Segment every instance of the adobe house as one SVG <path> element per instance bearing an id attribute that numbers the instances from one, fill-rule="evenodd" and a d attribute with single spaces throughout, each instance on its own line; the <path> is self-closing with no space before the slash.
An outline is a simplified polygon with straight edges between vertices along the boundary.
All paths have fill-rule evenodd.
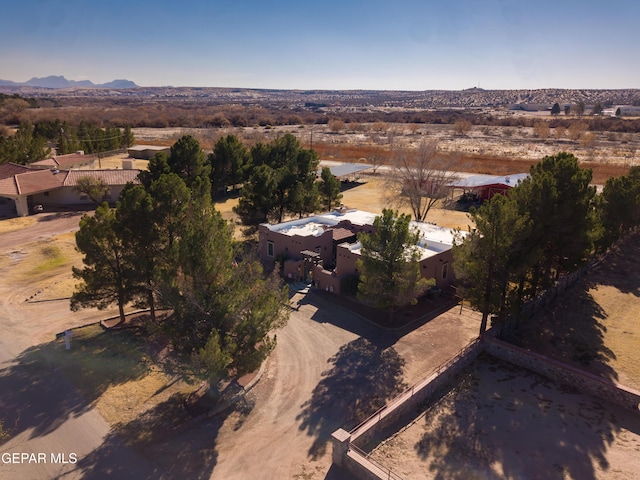
<path id="1" fill-rule="evenodd" d="M 268 266 L 273 266 L 277 260 L 282 264 L 284 276 L 290 280 L 312 282 L 317 288 L 336 293 L 341 293 L 345 281 L 360 274 L 355 264 L 360 255 L 361 246 L 357 239 L 357 233 L 363 231 L 369 233 L 374 231 L 373 224 L 376 214 L 350 209 L 342 209 L 328 213 L 273 225 L 264 223 L 259 226 L 259 252 L 261 260 Z M 420 252 L 420 269 L 423 277 L 436 279 L 436 287 L 443 289 L 450 285 L 453 280 L 451 249 L 455 240 L 453 231 L 430 223 L 411 222 L 411 227 L 420 230 L 421 240 L 416 247 Z"/>
<path id="2" fill-rule="evenodd" d="M 314 261 L 321 261 L 327 268 L 335 263 L 338 245 L 345 242 L 355 242 L 359 231 L 372 232 L 375 214 L 342 208 L 326 214 L 322 214 L 272 225 L 267 223 L 259 225 L 259 254 L 263 263 L 269 267 L 273 267 L 277 260 L 283 265 L 285 277 L 296 280 L 310 280 L 312 268 L 308 267 L 305 271 L 304 259 L 311 263 L 311 257 L 308 252 L 315 252 Z"/>

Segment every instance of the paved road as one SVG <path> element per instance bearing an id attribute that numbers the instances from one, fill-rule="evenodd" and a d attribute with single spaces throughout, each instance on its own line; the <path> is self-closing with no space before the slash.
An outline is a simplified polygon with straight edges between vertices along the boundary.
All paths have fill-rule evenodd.
<path id="1" fill-rule="evenodd" d="M 7 284 L 8 269 L 19 268 L 19 263 L 0 269 L 0 417 L 13 435 L 9 441 L 0 447 L 0 479 L 99 478 L 158 478 L 158 467 L 138 455 L 110 433 L 110 427 L 95 409 L 90 406 L 61 376 L 48 365 L 35 345 L 52 340 L 57 332 L 69 327 L 85 324 L 103 317 L 105 313 L 88 310 L 75 313 L 69 311 L 68 300 L 64 301 L 26 304 L 23 300 L 33 293 L 33 286 L 26 284 Z M 25 229 L 0 235 L 0 254 L 5 254 L 29 242 L 41 240 L 49 236 L 76 230 L 80 214 L 41 214 L 37 223 Z M 24 463 L 13 463 L 13 454 L 34 454 Z"/>

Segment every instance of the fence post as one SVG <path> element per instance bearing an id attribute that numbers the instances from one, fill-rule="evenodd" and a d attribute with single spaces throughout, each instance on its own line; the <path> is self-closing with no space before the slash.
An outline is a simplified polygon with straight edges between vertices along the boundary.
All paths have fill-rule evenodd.
<path id="1" fill-rule="evenodd" d="M 332 454 L 332 462 L 339 466 L 343 466 L 343 461 L 347 454 L 349 447 L 351 436 L 349 433 L 342 429 L 339 429 L 332 433 L 331 439 L 333 447 Z"/>

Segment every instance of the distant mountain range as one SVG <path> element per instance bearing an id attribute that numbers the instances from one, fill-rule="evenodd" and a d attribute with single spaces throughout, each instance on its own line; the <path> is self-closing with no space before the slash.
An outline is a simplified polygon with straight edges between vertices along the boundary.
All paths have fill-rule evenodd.
<path id="1" fill-rule="evenodd" d="M 12 86 L 19 87 L 24 86 L 57 89 L 73 87 L 94 88 L 107 88 L 116 89 L 137 88 L 138 86 L 132 81 L 124 79 L 117 79 L 107 83 L 101 84 L 95 84 L 88 80 L 78 81 L 68 80 L 63 76 L 47 76 L 49 77 L 39 78 L 34 77 L 26 82 L 15 82 L 8 80 L 0 80 L 0 86 Z"/>

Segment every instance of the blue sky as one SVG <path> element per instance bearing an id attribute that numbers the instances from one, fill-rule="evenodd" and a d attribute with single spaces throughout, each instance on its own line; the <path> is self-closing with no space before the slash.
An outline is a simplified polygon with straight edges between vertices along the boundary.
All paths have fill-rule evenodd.
<path id="1" fill-rule="evenodd" d="M 0 13 L 0 79 L 19 81 L 50 75 L 63 75 L 70 79 L 102 83 L 123 77 L 144 86 L 206 86 L 298 89 L 390 89 L 395 90 L 462 89 L 477 86 L 487 89 L 570 88 L 640 88 L 640 2 L 624 0 L 595 1 L 583 0 L 520 0 L 320 1 L 134 0 L 23 0 L 2 2 Z"/>

